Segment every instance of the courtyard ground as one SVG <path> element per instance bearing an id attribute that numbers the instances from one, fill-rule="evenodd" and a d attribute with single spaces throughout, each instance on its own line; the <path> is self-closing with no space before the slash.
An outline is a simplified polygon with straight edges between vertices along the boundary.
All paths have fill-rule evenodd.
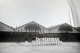
<path id="1" fill-rule="evenodd" d="M 26 47 L 24 43 L 24 42 L 19 43 L 13 42 L 15 43 L 11 42 L 1 42 L 0 45 L 0 53 L 80 53 L 80 43 L 74 42 L 62 42 L 62 44 L 58 45 L 54 45 L 40 46 L 30 46 Z"/>

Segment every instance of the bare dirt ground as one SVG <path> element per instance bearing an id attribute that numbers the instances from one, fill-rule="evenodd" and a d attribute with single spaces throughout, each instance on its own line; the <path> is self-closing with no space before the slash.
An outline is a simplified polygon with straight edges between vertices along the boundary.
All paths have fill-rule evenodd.
<path id="1" fill-rule="evenodd" d="M 24 44 L 24 42 L 18 43 L 14 42 L 16 43 L 10 42 L 2 42 L 4 43 L 0 43 L 0 53 L 80 53 L 80 43 L 74 42 L 61 42 L 63 43 L 59 45 L 55 45 L 41 46 L 30 46 L 26 47 Z"/>

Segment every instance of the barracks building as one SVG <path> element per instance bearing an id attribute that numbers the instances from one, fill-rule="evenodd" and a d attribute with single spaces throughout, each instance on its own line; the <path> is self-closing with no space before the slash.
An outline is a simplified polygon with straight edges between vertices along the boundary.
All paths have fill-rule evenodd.
<path id="1" fill-rule="evenodd" d="M 31 22 L 16 28 L 11 27 L 1 22 L 0 23 L 0 41 L 21 41 L 19 42 L 24 41 L 25 41 L 25 40 L 28 36 L 29 38 L 32 37 L 40 37 L 38 38 L 43 37 L 54 37 L 52 38 L 57 37 L 61 38 L 60 37 L 63 39 L 66 38 L 67 35 L 65 35 L 63 36 L 59 34 L 64 33 L 72 34 L 70 35 L 67 36 L 69 36 L 68 39 L 70 38 L 73 38 L 72 40 L 74 40 L 74 38 L 75 37 L 76 37 L 76 40 L 78 36 L 77 35 L 79 34 L 80 32 L 75 28 L 66 23 L 55 26 L 54 26 L 47 28 L 33 21 Z M 78 34 L 76 35 L 74 35 L 73 34 L 76 34 Z M 73 35 L 74 36 L 74 37 L 72 37 L 72 35 Z M 1 34 L 2 34 L 2 35 L 1 36 Z"/>

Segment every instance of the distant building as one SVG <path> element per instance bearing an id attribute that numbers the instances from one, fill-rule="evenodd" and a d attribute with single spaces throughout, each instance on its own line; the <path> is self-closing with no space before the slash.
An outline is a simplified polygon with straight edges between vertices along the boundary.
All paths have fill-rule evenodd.
<path id="1" fill-rule="evenodd" d="M 74 28 L 80 32 L 80 27 L 76 27 Z"/>
<path id="2" fill-rule="evenodd" d="M 50 31 L 50 33 L 60 33 L 62 32 L 58 29 L 62 26 L 63 26 L 62 29 L 66 28 L 64 29 L 67 30 L 69 27 L 72 28 L 72 31 L 67 31 L 69 33 L 79 33 L 79 31 L 70 25 L 66 23 L 62 24 L 56 26 L 53 26 L 48 28 Z M 66 26 L 66 27 L 65 28 L 65 26 Z"/>
<path id="3" fill-rule="evenodd" d="M 21 42 L 21 41 L 25 41 L 26 39 L 27 41 L 32 41 L 32 40 L 35 40 L 37 36 L 38 38 L 49 37 L 49 38 L 52 38 L 53 37 L 53 38 L 56 38 L 57 37 L 58 38 L 59 36 L 60 40 L 65 41 L 66 40 L 67 41 L 68 40 L 68 41 L 78 41 L 77 38 L 79 35 L 80 32 L 75 28 L 66 23 L 55 26 L 52 26 L 52 27 L 47 28 L 33 21 L 31 22 L 16 28 L 13 28 L 1 22 L 0 22 L 0 31 L 1 33 L 0 33 L 1 35 L 0 35 L 0 41 L 18 41 L 19 42 L 20 41 Z M 66 34 L 66 32 L 68 33 Z M 73 35 L 72 33 L 74 33 Z M 61 35 L 62 33 L 63 35 Z M 70 36 L 67 36 L 70 35 Z M 69 34 L 69 33 L 71 33 Z M 2 33 L 3 32 L 3 33 Z M 66 34 L 66 35 L 65 34 Z M 68 35 L 67 35 L 68 34 Z M 72 35 L 72 36 L 71 36 Z M 67 37 L 68 37 L 68 38 Z"/>
<path id="4" fill-rule="evenodd" d="M 31 22 L 26 24 L 22 26 L 15 28 L 15 31 L 18 32 L 30 32 L 42 34 L 45 33 L 50 33 L 49 29 L 48 29 L 41 25 L 33 21 Z"/>
<path id="5" fill-rule="evenodd" d="M 1 22 L 0 23 L 0 31 L 9 32 L 14 32 L 15 31 L 14 28 L 11 27 Z"/>
<path id="6" fill-rule="evenodd" d="M 77 29 L 66 23 L 55 26 L 54 26 L 47 28 L 33 21 L 31 22 L 16 28 L 11 27 L 1 22 L 0 23 L 0 31 L 4 31 L 15 32 L 21 32 L 34 33 L 42 34 L 49 33 L 60 33 L 62 32 L 58 29 L 62 26 L 64 27 L 63 28 L 69 29 L 67 28 L 68 27 L 72 28 L 72 31 L 67 31 L 70 33 L 79 33 L 79 31 Z M 66 26 L 65 28 L 64 26 Z"/>

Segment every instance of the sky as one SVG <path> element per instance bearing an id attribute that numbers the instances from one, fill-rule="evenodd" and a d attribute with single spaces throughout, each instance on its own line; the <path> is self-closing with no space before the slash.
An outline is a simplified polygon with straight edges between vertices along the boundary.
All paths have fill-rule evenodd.
<path id="1" fill-rule="evenodd" d="M 66 23 L 71 24 L 70 19 L 71 16 L 69 12 L 70 10 L 69 5 L 67 1 L 68 0 L 0 0 L 0 21 L 10 26 L 16 28 L 14 27 L 18 27 L 22 25 L 23 25 L 32 21 L 34 21 L 45 27 L 48 27 L 58 25 L 64 23 Z"/>

